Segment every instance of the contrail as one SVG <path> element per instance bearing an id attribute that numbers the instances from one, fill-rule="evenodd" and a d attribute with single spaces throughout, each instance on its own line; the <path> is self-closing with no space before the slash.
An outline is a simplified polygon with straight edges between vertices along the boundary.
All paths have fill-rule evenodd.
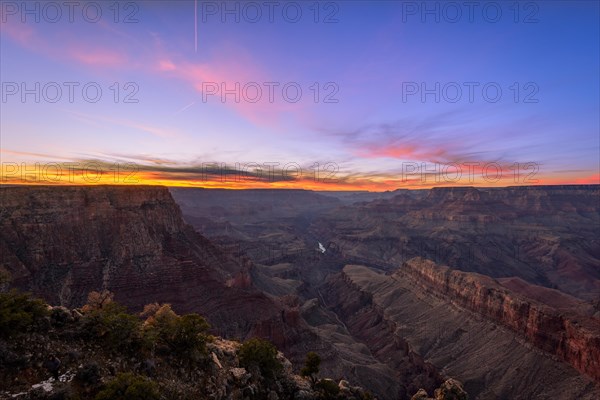
<path id="1" fill-rule="evenodd" d="M 176 112 L 175 114 L 178 114 L 184 111 L 195 104 L 195 101 L 187 105 L 181 109 Z"/>
<path id="2" fill-rule="evenodd" d="M 195 22 L 194 31 L 195 47 L 195 51 L 197 54 L 198 42 L 197 21 L 197 0 L 195 0 L 194 15 Z"/>

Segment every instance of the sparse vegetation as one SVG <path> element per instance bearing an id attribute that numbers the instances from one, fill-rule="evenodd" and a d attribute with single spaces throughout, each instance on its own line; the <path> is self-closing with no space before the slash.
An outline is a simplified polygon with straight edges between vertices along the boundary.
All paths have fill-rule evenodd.
<path id="1" fill-rule="evenodd" d="M 157 384 L 141 376 L 128 373 L 121 373 L 114 379 L 107 384 L 106 387 L 95 396 L 95 400 L 159 400 L 160 396 Z"/>
<path id="2" fill-rule="evenodd" d="M 99 365 L 95 362 L 91 362 L 86 364 L 79 368 L 74 378 L 74 383 L 81 393 L 91 393 L 95 391 L 99 386 L 101 382 L 101 373 Z"/>
<path id="3" fill-rule="evenodd" d="M 109 348 L 113 350 L 132 354 L 140 350 L 142 343 L 141 321 L 139 318 L 127 313 L 126 308 L 112 301 L 104 304 L 102 307 L 88 307 L 82 319 L 81 328 L 81 332 L 82 336 L 88 339 L 100 340 Z"/>
<path id="4" fill-rule="evenodd" d="M 319 355 L 314 352 L 309 352 L 306 357 L 305 364 L 300 373 L 302 377 L 306 377 L 310 379 L 313 386 L 316 382 L 318 372 L 319 374 L 319 369 L 321 361 Z"/>
<path id="5" fill-rule="evenodd" d="M 168 304 L 150 304 L 138 315 L 129 314 L 126 308 L 116 303 L 110 292 L 91 293 L 85 306 L 77 310 L 70 310 L 64 307 L 50 307 L 42 301 L 14 291 L 0 295 L 0 366 L 7 372 L 0 377 L 0 396 L 21 393 L 22 400 L 141 400 L 210 398 L 226 392 L 237 398 L 272 398 L 274 393 L 281 399 L 293 398 L 299 389 L 296 382 L 301 381 L 284 368 L 274 345 L 266 340 L 255 338 L 242 343 L 217 339 L 208 334 L 209 325 L 204 318 L 196 314 L 177 315 Z M 352 393 L 340 394 L 340 388 L 332 381 L 316 381 L 321 359 L 316 353 L 308 353 L 302 374 L 316 384 L 307 399 L 369 399 L 353 388 Z M 19 355 L 23 348 L 32 349 L 29 354 Z M 47 327 L 43 332 L 32 327 Z"/>
<path id="6" fill-rule="evenodd" d="M 209 340 L 208 330 L 210 326 L 204 318 L 196 314 L 189 314 L 181 316 L 177 315 L 168 304 L 160 306 L 156 305 L 146 307 L 142 315 L 148 315 L 144 327 L 144 332 L 147 339 L 150 343 L 164 353 L 171 353 L 177 359 L 189 362 L 196 362 L 205 358 L 207 354 L 206 345 Z"/>
<path id="7" fill-rule="evenodd" d="M 48 308 L 44 302 L 38 299 L 32 298 L 29 294 L 17 292 L 13 290 L 6 293 L 0 293 L 0 336 L 5 337 L 14 336 L 41 327 L 49 313 Z"/>
<path id="8" fill-rule="evenodd" d="M 281 372 L 282 366 L 277 357 L 277 350 L 273 344 L 265 340 L 257 338 L 252 338 L 243 343 L 238 352 L 239 361 L 241 366 L 247 369 L 258 368 L 263 376 L 270 378 L 274 378 Z"/>
<path id="9" fill-rule="evenodd" d="M 101 292 L 93 291 L 88 294 L 87 302 L 82 309 L 84 312 L 93 311 L 99 310 L 110 304 L 114 302 L 114 294 L 109 291 L 105 290 Z"/>
<path id="10" fill-rule="evenodd" d="M 339 386 L 333 381 L 328 379 L 322 379 L 315 384 L 315 388 L 319 394 L 319 398 L 325 400 L 333 400 L 337 399 L 340 392 Z"/>

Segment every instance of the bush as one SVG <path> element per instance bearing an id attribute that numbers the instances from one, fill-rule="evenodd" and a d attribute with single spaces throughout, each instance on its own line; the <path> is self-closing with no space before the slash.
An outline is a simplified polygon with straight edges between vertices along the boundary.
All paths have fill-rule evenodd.
<path id="1" fill-rule="evenodd" d="M 205 355 L 207 351 L 206 350 L 207 333 L 209 328 L 209 325 L 204 318 L 196 314 L 187 314 L 189 315 L 184 315 L 177 320 L 171 341 L 171 346 L 177 353 L 192 352 L 196 352 Z"/>
<path id="2" fill-rule="evenodd" d="M 109 291 L 105 290 L 101 292 L 93 291 L 88 294 L 87 303 L 83 306 L 82 311 L 87 312 L 95 310 L 99 310 L 112 303 L 114 299 L 114 294 Z"/>
<path id="3" fill-rule="evenodd" d="M 328 400 L 332 400 L 337 399 L 340 392 L 339 386 L 333 381 L 328 379 L 323 379 L 317 382 L 315 386 L 315 390 L 319 393 L 319 399 Z"/>
<path id="4" fill-rule="evenodd" d="M 117 377 L 108 383 L 105 388 L 98 393 L 95 397 L 95 400 L 159 400 L 160 396 L 157 384 L 141 376 L 128 373 L 119 373 Z"/>
<path id="5" fill-rule="evenodd" d="M 243 343 L 238 351 L 239 362 L 241 366 L 247 369 L 254 367 L 258 368 L 263 376 L 267 378 L 274 378 L 280 374 L 283 368 L 277 357 L 278 352 L 274 345 L 264 339 L 254 338 Z"/>
<path id="6" fill-rule="evenodd" d="M 141 348 L 142 342 L 141 321 L 137 317 L 127 313 L 125 307 L 121 306 L 114 302 L 110 302 L 101 308 L 95 309 L 90 309 L 84 315 L 81 322 L 81 327 L 82 335 L 89 339 L 101 339 L 110 349 L 130 353 L 135 353 Z"/>
<path id="7" fill-rule="evenodd" d="M 62 328 L 69 323 L 73 322 L 74 320 L 69 310 L 64 307 L 53 307 L 50 312 L 50 317 L 51 325 L 58 328 Z"/>
<path id="8" fill-rule="evenodd" d="M 319 368 L 321 361 L 319 355 L 314 352 L 309 352 L 306 357 L 305 364 L 300 373 L 304 377 L 309 377 L 314 386 L 316 380 L 316 376 L 319 372 Z"/>
<path id="9" fill-rule="evenodd" d="M 171 309 L 170 305 L 166 304 L 157 309 L 153 306 L 155 310 L 154 314 L 149 316 L 145 323 L 145 336 L 150 342 L 162 347 L 168 352 L 173 354 L 179 359 L 187 361 L 197 361 L 207 356 L 207 351 L 206 344 L 209 340 L 208 331 L 210 326 L 204 318 L 196 314 L 190 314 L 179 316 Z"/>
<path id="10" fill-rule="evenodd" d="M 21 293 L 14 290 L 7 293 L 0 293 L 0 336 L 7 337 L 35 329 L 43 322 L 48 315 L 48 306 L 41 300 L 32 298 L 29 294 Z"/>
<path id="11" fill-rule="evenodd" d="M 178 316 L 171 308 L 170 304 L 165 304 L 161 306 L 155 303 L 144 306 L 144 310 L 141 314 L 142 317 L 146 317 L 144 324 L 144 336 L 149 344 L 153 346 L 156 345 L 165 347 L 165 350 L 169 350 L 167 344 L 161 339 L 168 337 L 170 332 L 173 330 Z"/>

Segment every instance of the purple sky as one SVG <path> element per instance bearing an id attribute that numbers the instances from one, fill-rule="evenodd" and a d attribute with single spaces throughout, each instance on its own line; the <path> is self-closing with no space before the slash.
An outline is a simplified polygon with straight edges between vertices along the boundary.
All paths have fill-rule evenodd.
<path id="1" fill-rule="evenodd" d="M 107 170 L 112 163 L 136 162 L 141 183 L 238 187 L 291 187 L 383 190 L 444 184 L 509 185 L 516 184 L 599 183 L 600 12 L 597 1 L 518 2 L 458 2 L 348 1 L 330 2 L 214 2 L 188 1 L 81 2 L 71 10 L 61 2 L 2 2 L 1 47 L 1 156 L 5 181 L 23 180 L 23 164 L 58 162 L 64 165 L 94 161 Z M 224 182 L 218 170 L 200 178 L 204 163 L 221 163 L 221 171 L 245 170 L 253 177 L 250 181 Z M 291 165 L 295 170 L 294 179 L 269 179 L 265 163 L 274 163 L 276 176 Z M 319 180 L 314 180 L 315 163 L 319 163 Z M 517 164 L 522 174 L 513 175 Z M 463 173 L 456 179 L 457 165 Z"/>

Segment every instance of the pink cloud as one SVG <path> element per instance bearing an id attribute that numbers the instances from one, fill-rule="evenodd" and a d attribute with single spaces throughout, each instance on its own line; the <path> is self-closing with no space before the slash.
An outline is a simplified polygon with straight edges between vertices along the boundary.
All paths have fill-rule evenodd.
<path id="1" fill-rule="evenodd" d="M 425 143 L 417 144 L 412 141 L 408 141 L 407 143 L 377 144 L 372 143 L 361 146 L 354 150 L 358 156 L 366 158 L 390 158 L 408 160 L 444 160 L 449 161 L 450 159 L 447 149 L 438 147 L 433 143 Z"/>
<path id="2" fill-rule="evenodd" d="M 7 22 L 2 22 L 1 26 L 2 28 L 2 33 L 7 35 L 13 40 L 22 46 L 29 47 L 35 39 L 36 33 L 32 26 L 23 23 L 15 22 L 11 23 Z"/>
<path id="3" fill-rule="evenodd" d="M 43 32 L 37 27 L 14 20 L 9 20 L 2 23 L 2 32 L 6 34 L 8 38 L 27 50 L 41 54 L 48 58 L 58 60 L 71 60 L 89 67 L 116 68 L 131 64 L 125 52 L 114 49 L 111 45 L 101 45 L 83 37 L 70 35 L 65 35 L 60 31 L 55 31 Z"/>
<path id="4" fill-rule="evenodd" d="M 106 49 L 98 48 L 94 49 L 88 49 L 84 50 L 80 49 L 70 49 L 70 57 L 74 60 L 83 64 L 106 67 L 117 67 L 125 64 L 127 60 L 122 54 Z"/>
<path id="5" fill-rule="evenodd" d="M 173 71 L 177 69 L 177 68 L 174 63 L 167 59 L 163 59 L 158 61 L 158 70 L 161 71 Z"/>
<path id="6" fill-rule="evenodd" d="M 304 106 L 300 103 L 286 102 L 281 95 L 282 82 L 276 88 L 272 102 L 269 98 L 269 88 L 263 84 L 275 80 L 260 66 L 243 50 L 232 45 L 218 53 L 214 55 L 209 63 L 195 63 L 182 59 L 174 62 L 170 59 L 163 59 L 158 62 L 158 73 L 168 73 L 171 78 L 182 80 L 204 96 L 208 102 L 216 102 L 232 109 L 244 118 L 255 124 L 262 126 L 277 127 L 284 113 L 300 111 Z M 253 97 L 257 94 L 255 82 L 263 94 L 254 102 L 244 97 L 244 85 L 249 84 L 246 94 Z M 240 93 L 238 102 L 233 94 L 225 96 L 225 102 L 222 102 L 222 88 L 226 90 L 234 90 Z M 210 90 L 217 90 L 216 94 L 211 94 Z"/>
<path id="7" fill-rule="evenodd" d="M 1 25 L 9 38 L 24 48 L 54 60 L 73 62 L 88 68 L 99 70 L 103 73 L 106 68 L 138 71 L 180 81 L 202 94 L 206 88 L 203 84 L 209 83 L 218 85 L 219 93 L 209 96 L 208 101 L 227 107 L 248 121 L 261 127 L 280 128 L 285 116 L 292 114 L 299 118 L 309 109 L 308 104 L 311 97 L 305 86 L 301 102 L 295 103 L 288 102 L 282 96 L 282 85 L 288 82 L 279 82 L 273 101 L 269 100 L 269 88 L 263 83 L 277 80 L 255 61 L 247 51 L 234 44 L 229 44 L 222 47 L 205 62 L 192 62 L 184 55 L 175 53 L 165 48 L 158 39 L 153 40 L 148 48 L 137 47 L 139 54 L 131 55 L 131 50 L 123 46 L 131 41 L 122 41 L 115 47 L 113 42 L 105 43 L 85 37 L 68 35 L 62 30 L 45 32 L 40 31 L 44 27 L 35 27 L 15 21 L 10 21 Z M 243 97 L 243 89 L 246 84 L 255 82 L 263 93 L 255 103 Z M 237 102 L 233 95 L 226 95 L 225 102 L 221 101 L 221 85 L 230 90 L 239 87 L 240 101 Z M 110 33 L 109 38 L 114 36 L 114 28 L 108 27 L 98 24 L 103 33 Z M 256 86 L 248 86 L 248 96 L 256 96 Z"/>

